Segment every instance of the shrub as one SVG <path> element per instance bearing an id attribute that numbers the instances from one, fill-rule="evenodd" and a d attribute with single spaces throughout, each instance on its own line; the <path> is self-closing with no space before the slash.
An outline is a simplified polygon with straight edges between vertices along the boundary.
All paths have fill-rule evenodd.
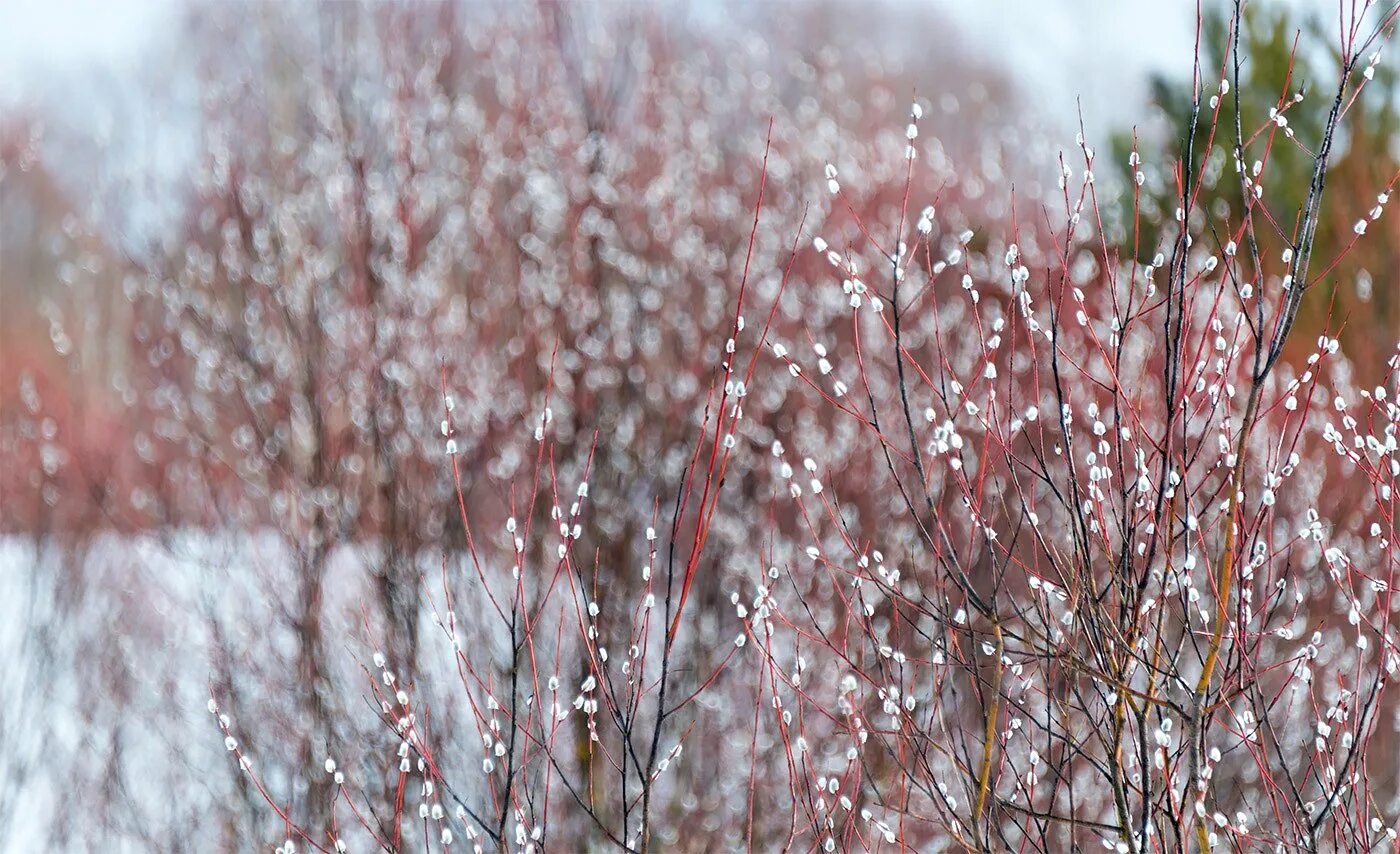
<path id="1" fill-rule="evenodd" d="M 183 529 L 196 560 L 252 567 L 185 576 L 164 610 L 193 610 L 211 660 L 208 706 L 229 759 L 222 843 L 277 834 L 282 849 L 878 849 L 1372 849 L 1394 840 L 1397 718 L 1387 688 L 1400 660 L 1392 629 L 1400 355 L 1390 355 L 1381 385 L 1359 385 L 1332 329 L 1299 345 L 1295 325 L 1346 256 L 1373 233 L 1400 173 L 1362 200 L 1327 195 L 1338 128 L 1362 97 L 1397 12 L 1365 9 L 1340 21 L 1341 82 L 1296 101 L 1284 79 L 1279 109 L 1253 127 L 1238 121 L 1241 9 L 1236 5 L 1216 53 L 1198 49 L 1184 149 L 1154 167 L 1175 186 L 1168 223 L 1144 221 L 1140 183 L 1120 209 L 1098 194 L 1099 157 L 1082 135 L 1042 183 L 1011 131 L 960 158 L 931 134 L 936 104 L 918 98 L 896 124 L 879 96 L 864 105 L 829 68 L 696 28 L 697 52 L 673 55 L 667 38 L 605 36 L 629 17 L 574 18 L 552 7 L 495 17 L 462 43 L 446 37 L 456 7 L 435 7 L 436 21 L 393 10 L 291 12 L 208 62 L 205 166 L 186 233 L 132 281 L 135 409 L 155 425 L 147 479 L 170 489 L 143 502 L 149 533 Z M 1276 145 L 1308 163 L 1296 209 L 1280 209 L 1267 189 Z M 1318 249 L 1324 199 L 1330 217 L 1350 208 L 1354 235 L 1329 255 Z M 814 96 L 789 98 L 775 81 L 823 77 Z M 284 65 L 317 41 L 323 61 L 308 75 Z M 272 618 L 250 633 L 247 620 L 261 598 Z M 1132 175 L 1150 154 L 1124 151 Z"/>

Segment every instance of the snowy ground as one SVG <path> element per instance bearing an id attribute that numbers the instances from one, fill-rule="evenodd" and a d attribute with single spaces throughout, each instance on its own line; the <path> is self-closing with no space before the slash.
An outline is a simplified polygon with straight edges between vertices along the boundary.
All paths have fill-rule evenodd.
<path id="1" fill-rule="evenodd" d="M 98 826 L 125 828 L 124 838 L 102 840 L 106 850 L 179 850 L 182 831 L 207 830 L 214 801 L 232 796 L 233 765 L 224 749 L 223 738 L 207 710 L 211 684 L 222 684 L 232 670 L 239 693 L 251 751 L 268 754 L 268 773 L 284 770 L 279 752 L 297 736 L 297 709 L 287 701 L 295 645 L 285 616 L 291 605 L 287 555 L 272 537 L 219 538 L 185 535 L 168 539 L 103 537 L 78 553 L 16 537 L 0 539 L 0 676 L 6 699 L 0 706 L 0 851 L 85 850 L 93 842 L 85 833 Z M 359 556 L 348 547 L 334 555 L 326 587 L 331 643 L 327 654 L 335 681 L 357 679 L 357 660 L 369 657 L 350 626 L 366 591 Z M 105 811 L 101 821 L 84 819 L 90 809 Z"/>

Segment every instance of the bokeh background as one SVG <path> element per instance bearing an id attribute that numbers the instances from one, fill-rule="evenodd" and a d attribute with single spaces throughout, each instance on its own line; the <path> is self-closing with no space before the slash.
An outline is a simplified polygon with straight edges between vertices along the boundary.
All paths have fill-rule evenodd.
<path id="1" fill-rule="evenodd" d="M 491 3 L 5 2 L 0 14 L 0 422 L 0 850 L 240 850 L 277 837 L 277 823 L 231 764 L 204 706 L 212 689 L 258 726 L 247 746 L 278 789 L 314 812 L 317 784 L 302 777 L 333 745 L 372 778 L 385 737 L 373 716 L 358 715 L 362 661 L 381 648 L 407 678 L 449 665 L 428 637 L 438 576 L 463 547 L 441 425 L 443 390 L 455 395 L 453 452 L 469 475 L 464 495 L 489 530 L 509 515 L 511 482 L 531 464 L 528 421 L 549 404 L 558 429 L 557 469 L 576 475 L 591 458 L 593 489 L 610 497 L 592 522 L 599 543 L 631 543 L 679 479 L 704 402 L 705 349 L 723 338 L 745 257 L 764 147 L 771 142 L 768 190 L 753 261 L 759 293 L 774 294 L 787 251 L 832 215 L 822 168 L 836 163 L 853 206 L 879 218 L 904 196 L 904 125 L 911 98 L 927 105 L 917 196 L 939 198 L 940 229 L 998 233 L 1017 217 L 1034 217 L 1059 172 L 1056 158 L 1081 132 L 1116 164 L 1103 172 L 1109 242 L 1127 240 L 1130 142 L 1148 152 L 1143 227 L 1150 236 L 1172 208 L 1169 155 L 1184 129 L 1197 19 L 1192 4 L 1054 2 Z M 1296 339 L 1337 330 L 1359 376 L 1377 375 L 1400 329 L 1400 218 L 1392 217 L 1309 297 Z M 1332 180 L 1340 193 L 1371 194 L 1394 173 L 1400 152 L 1399 88 L 1385 63 L 1374 98 L 1352 114 Z M 1250 5 L 1247 113 L 1260 116 L 1279 98 L 1294 39 L 1331 7 L 1324 2 Z M 1324 211 L 1318 254 L 1329 258 L 1350 239 L 1354 211 Z M 1325 38 L 1295 57 L 1294 79 L 1330 88 Z M 1305 189 L 1308 160 L 1283 151 L 1271 174 L 1283 196 Z M 720 558 L 698 595 L 702 627 L 727 597 L 726 566 Z M 842 428 L 788 407 L 784 419 L 839 448 Z M 839 312 L 813 318 L 795 299 L 780 303 L 779 323 L 835 326 Z M 1216 63 L 1224 4 L 1206 4 L 1207 58 Z M 738 500 L 769 488 L 756 474 L 737 486 Z M 716 535 L 736 548 L 751 534 L 738 524 Z M 636 556 L 620 544 L 601 560 L 627 566 Z M 816 280 L 814 269 L 797 267 L 798 290 Z"/>

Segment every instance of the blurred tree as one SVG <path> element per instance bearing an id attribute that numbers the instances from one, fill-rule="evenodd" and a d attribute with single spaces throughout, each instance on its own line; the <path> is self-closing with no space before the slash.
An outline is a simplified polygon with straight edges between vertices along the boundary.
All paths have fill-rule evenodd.
<path id="1" fill-rule="evenodd" d="M 158 718 L 218 807 L 191 796 L 181 807 L 202 817 L 167 821 L 168 804 L 134 799 L 110 808 L 143 829 L 144 849 L 175 850 L 194 828 L 219 827 L 224 848 L 278 831 L 235 765 L 211 777 L 173 725 L 203 711 L 209 685 L 232 720 L 259 722 L 242 749 L 298 824 L 324 836 L 335 813 L 336 787 L 321 765 L 328 756 L 371 790 L 370 810 L 388 838 L 398 821 L 400 777 L 376 764 L 399 743 L 364 706 L 363 673 L 341 645 L 379 650 L 400 685 L 445 666 L 430 599 L 449 583 L 462 603 L 478 595 L 462 572 L 468 515 L 480 549 L 518 516 L 524 530 L 555 531 L 581 480 L 602 497 L 569 539 L 596 544 L 586 571 L 605 604 L 637 593 L 653 511 L 681 488 L 743 281 L 756 305 L 774 305 L 774 330 L 835 348 L 852 336 L 848 298 L 834 284 L 810 304 L 800 283 L 827 280 L 829 258 L 803 250 L 782 287 L 796 239 L 820 233 L 837 248 L 870 246 L 857 212 L 886 238 L 913 219 L 906 193 L 910 70 L 882 45 L 838 30 L 842 16 L 815 6 L 800 27 L 759 12 L 752 28 L 713 19 L 714 8 L 567 5 L 209 4 L 191 6 L 170 59 L 198 91 L 196 161 L 178 183 L 181 210 L 110 284 L 79 264 L 74 292 L 107 294 L 124 314 L 97 316 L 92 299 L 59 307 L 66 329 L 103 332 L 62 347 L 83 356 L 56 363 L 97 378 L 84 400 L 109 412 L 88 456 L 74 450 L 72 469 L 110 488 L 93 501 L 94 523 L 170 538 L 185 530 L 180 566 L 208 566 L 207 577 L 145 559 L 93 580 L 62 619 L 133 590 L 123 621 L 88 621 L 104 655 L 83 658 L 83 672 L 122 686 L 123 702 L 85 721 L 80 747 L 51 763 L 72 798 L 109 805 L 115 779 L 134 787 L 149 776 L 123 722 Z M 939 203 L 935 240 L 951 251 L 962 229 L 1006 217 L 1000 186 L 1037 151 L 1011 122 L 1006 84 L 948 51 L 933 91 L 920 89 L 931 132 L 917 141 L 921 168 L 909 194 Z M 777 384 L 756 388 L 743 407 L 764 461 L 777 436 L 800 431 L 810 447 L 842 447 L 858 426 Z M 716 525 L 691 601 L 710 638 L 748 570 L 722 558 L 753 542 L 746 525 Z M 510 686 L 523 655 L 518 629 L 464 607 L 484 658 L 477 675 Z M 122 644 L 166 650 L 128 627 L 140 623 L 156 639 L 168 624 L 197 625 L 204 653 L 153 654 L 142 673 L 130 667 Z M 434 713 L 463 769 L 480 767 L 470 708 L 446 692 Z M 850 471 L 862 486 L 842 508 L 848 531 L 885 530 L 890 490 L 865 488 L 878 474 Z M 773 491 L 773 466 L 732 471 L 724 500 L 734 514 Z M 739 789 L 702 793 L 707 833 L 744 804 Z M 711 671 L 730 647 L 700 642 L 685 651 L 686 680 Z M 585 721 L 573 730 L 580 779 L 604 770 Z M 701 750 L 695 775 L 716 778 L 743 754 Z M 553 567 L 558 542 L 529 538 L 529 564 Z M 602 623 L 598 636 L 613 650 L 630 646 L 626 625 Z M 564 647 L 565 681 L 583 682 L 589 661 Z M 828 162 L 842 169 L 843 196 L 833 203 L 821 177 Z M 906 347 L 931 347 L 936 329 L 907 323 Z M 888 254 L 851 248 L 862 270 L 886 270 Z M 869 393 L 892 400 L 892 377 L 862 373 Z M 206 558 L 224 538 L 261 558 Z M 601 796 L 589 807 L 618 819 L 627 802 Z M 552 576 L 529 574 L 529 596 L 544 599 Z M 111 840 L 111 819 L 70 831 Z M 57 485 L 50 494 L 87 509 L 76 487 Z M 138 208 L 143 190 L 129 187 L 115 210 Z M 788 832 L 778 811 L 756 839 Z M 548 448 L 532 437 L 548 412 Z M 43 449 L 26 437 L 26 460 Z"/>

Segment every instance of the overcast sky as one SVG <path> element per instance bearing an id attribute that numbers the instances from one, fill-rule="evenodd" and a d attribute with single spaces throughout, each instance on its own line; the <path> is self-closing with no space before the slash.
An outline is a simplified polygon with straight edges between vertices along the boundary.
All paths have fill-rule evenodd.
<path id="1" fill-rule="evenodd" d="M 1181 0 L 931 0 L 945 12 L 979 51 L 998 54 L 1012 73 L 1051 114 L 1072 114 L 1076 98 L 1082 96 L 1093 126 L 1131 120 L 1142 105 L 1142 81 L 1151 69 L 1189 70 L 1194 4 Z M 12 103 L 48 80 L 66 80 L 86 69 L 96 68 L 104 75 L 130 74 L 154 40 L 171 24 L 178 0 L 0 0 L 0 103 Z"/>
<path id="2" fill-rule="evenodd" d="M 1077 98 L 1082 97 L 1086 110 L 1104 114 L 1092 123 L 1131 121 L 1142 106 L 1144 78 L 1153 69 L 1189 73 L 1196 3 L 1191 0 L 905 0 L 942 9 L 978 51 L 998 55 L 1012 73 L 1051 114 L 1072 113 Z M 106 73 L 127 74 L 156 37 L 170 26 L 180 0 L 0 0 L 0 104 L 13 102 L 41 79 L 93 66 Z M 1331 9 L 1337 0 L 1269 0 L 1301 8 Z"/>
<path id="3" fill-rule="evenodd" d="M 24 96 L 40 81 L 53 75 L 65 76 L 87 66 L 114 73 L 128 72 L 161 29 L 170 25 L 176 4 L 168 0 L 0 0 L 0 19 L 6 23 L 0 29 L 0 100 L 7 103 Z"/>

